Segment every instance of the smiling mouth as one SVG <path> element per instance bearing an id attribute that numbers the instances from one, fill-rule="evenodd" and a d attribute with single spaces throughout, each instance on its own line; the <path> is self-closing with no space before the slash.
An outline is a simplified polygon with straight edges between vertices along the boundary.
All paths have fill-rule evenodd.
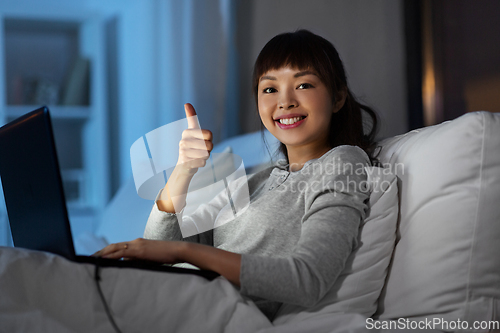
<path id="1" fill-rule="evenodd" d="M 295 116 L 297 117 L 284 118 L 276 119 L 275 122 L 278 127 L 283 130 L 288 130 L 293 129 L 300 126 L 305 122 L 306 116 Z"/>
<path id="2" fill-rule="evenodd" d="M 275 120 L 275 121 L 281 123 L 279 124 L 287 125 L 291 125 L 297 123 L 307 117 L 305 116 L 296 116 L 298 117 L 287 118 L 283 118 Z"/>

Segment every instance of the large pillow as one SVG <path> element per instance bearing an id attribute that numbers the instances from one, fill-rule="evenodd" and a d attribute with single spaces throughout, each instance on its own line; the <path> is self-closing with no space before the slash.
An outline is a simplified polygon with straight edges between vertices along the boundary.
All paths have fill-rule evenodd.
<path id="1" fill-rule="evenodd" d="M 381 161 L 399 167 L 395 168 L 400 184 L 400 219 L 398 241 L 385 290 L 381 299 L 378 316 L 383 319 L 409 318 L 418 321 L 430 318 L 456 323 L 458 319 L 469 322 L 472 328 L 473 321 L 499 320 L 500 314 L 500 115 L 487 112 L 474 112 L 442 124 L 414 131 L 382 142 Z"/>
<path id="2" fill-rule="evenodd" d="M 398 212 L 398 190 L 396 177 L 390 168 L 367 167 L 368 181 L 372 191 L 369 200 L 369 211 L 360 229 L 358 237 L 358 245 L 348 259 L 345 268 L 332 288 L 322 300 L 315 307 L 307 308 L 283 303 L 272 324 L 277 325 L 288 324 L 292 322 L 298 322 L 327 314 L 342 313 L 358 313 L 368 317 L 372 316 L 377 308 L 377 302 L 385 281 L 388 268 L 395 243 L 396 235 L 396 227 Z"/>

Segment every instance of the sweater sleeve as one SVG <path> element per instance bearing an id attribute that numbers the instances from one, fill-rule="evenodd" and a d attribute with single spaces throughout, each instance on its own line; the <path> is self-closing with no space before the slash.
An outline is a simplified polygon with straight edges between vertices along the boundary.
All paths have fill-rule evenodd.
<path id="1" fill-rule="evenodd" d="M 196 226 L 205 223 L 209 223 L 213 224 L 218 213 L 221 208 L 214 204 L 214 200 L 211 201 L 211 204 L 202 204 L 194 213 L 189 216 L 184 216 L 183 211 L 176 213 L 170 213 L 159 210 L 157 203 L 156 199 L 148 219 L 144 233 L 144 238 L 149 239 L 178 241 L 182 240 L 204 244 L 213 246 L 213 229 L 209 227 L 207 231 L 184 237 L 179 224 L 179 220 L 183 225 L 183 230 L 196 229 Z M 221 201 L 217 199 L 217 204 Z"/>
<path id="2" fill-rule="evenodd" d="M 359 227 L 365 216 L 369 194 L 364 166 L 369 165 L 368 156 L 360 149 L 338 149 L 333 160 L 335 173 L 323 172 L 316 177 L 312 177 L 304 195 L 306 209 L 302 221 L 302 229 L 300 237 L 291 254 L 285 257 L 270 257 L 248 254 L 243 254 L 240 274 L 241 292 L 247 295 L 259 297 L 274 301 L 309 307 L 315 305 L 330 289 L 342 271 L 346 261 L 355 246 Z M 350 170 L 343 166 L 355 166 Z"/>
<path id="3" fill-rule="evenodd" d="M 225 190 L 223 190 L 214 197 L 207 203 L 202 204 L 192 213 L 188 215 L 184 214 L 184 210 L 178 213 L 169 213 L 158 210 L 157 201 L 161 194 L 161 190 L 158 194 L 148 219 L 144 233 L 144 238 L 159 240 L 182 240 L 204 244 L 213 246 L 213 230 L 220 212 L 225 206 L 229 205 L 229 200 Z M 233 190 L 239 189 L 241 185 L 246 182 L 246 177 L 241 177 L 230 183 L 229 187 Z M 187 233 L 189 236 L 184 237 Z"/>
<path id="4" fill-rule="evenodd" d="M 152 209 L 148 218 L 143 237 L 147 239 L 160 240 L 182 240 L 182 234 L 178 223 L 178 219 L 182 220 L 182 212 L 175 214 L 160 211 L 157 205 L 157 201 L 161 193 L 161 190 L 156 198 Z"/>

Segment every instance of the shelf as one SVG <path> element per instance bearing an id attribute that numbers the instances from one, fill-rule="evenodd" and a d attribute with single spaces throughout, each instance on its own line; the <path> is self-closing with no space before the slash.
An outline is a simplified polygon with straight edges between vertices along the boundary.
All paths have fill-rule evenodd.
<path id="1" fill-rule="evenodd" d="M 109 199 L 109 165 L 107 120 L 105 39 L 104 30 L 106 18 L 93 10 L 86 10 L 84 5 L 74 5 L 82 10 L 67 12 L 59 6 L 48 5 L 46 10 L 41 10 L 27 6 L 20 11 L 4 9 L 10 6 L 3 3 L 0 18 L 0 126 L 45 105 L 49 108 L 54 138 L 67 206 L 75 236 L 81 231 L 93 231 L 101 214 Z M 4 208 L 0 207 L 0 246 L 2 243 L 2 212 Z"/>
<path id="2" fill-rule="evenodd" d="M 87 106 L 59 106 L 56 105 L 52 106 L 48 106 L 50 114 L 53 119 L 84 120 L 89 119 L 90 115 L 91 108 Z M 29 105 L 15 106 L 11 105 L 5 107 L 5 115 L 9 118 L 14 119 L 19 117 L 29 112 L 39 108 L 41 106 L 33 105 Z"/>
<path id="3" fill-rule="evenodd" d="M 50 104 L 77 105 L 89 105 L 89 82 L 90 60 L 81 54 L 79 33 L 80 29 L 80 24 L 76 22 L 40 20 L 31 20 L 15 18 L 8 18 L 4 19 L 5 69 L 6 99 L 8 105 Z"/>

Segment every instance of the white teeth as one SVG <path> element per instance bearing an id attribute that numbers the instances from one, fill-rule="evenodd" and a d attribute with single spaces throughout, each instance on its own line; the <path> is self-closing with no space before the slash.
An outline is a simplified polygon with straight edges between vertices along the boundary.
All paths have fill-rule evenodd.
<path id="1" fill-rule="evenodd" d="M 282 124 L 289 125 L 293 124 L 302 119 L 302 117 L 295 117 L 293 118 L 283 118 L 279 119 L 280 123 Z"/>

